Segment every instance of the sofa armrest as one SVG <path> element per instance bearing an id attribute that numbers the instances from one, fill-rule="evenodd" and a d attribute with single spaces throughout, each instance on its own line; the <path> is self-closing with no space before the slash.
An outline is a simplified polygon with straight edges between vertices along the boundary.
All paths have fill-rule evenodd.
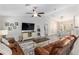
<path id="1" fill-rule="evenodd" d="M 45 49 L 41 47 L 37 47 L 36 49 L 35 47 L 35 54 L 38 55 L 49 55 L 49 52 Z"/>

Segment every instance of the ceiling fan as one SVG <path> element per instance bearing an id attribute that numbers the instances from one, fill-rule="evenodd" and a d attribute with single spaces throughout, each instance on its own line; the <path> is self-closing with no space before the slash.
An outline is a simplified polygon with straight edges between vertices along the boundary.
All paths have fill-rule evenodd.
<path id="1" fill-rule="evenodd" d="M 32 13 L 28 12 L 25 14 L 32 14 L 32 17 L 38 17 L 36 16 L 41 17 L 41 14 L 46 14 L 43 12 L 38 12 L 36 11 L 37 7 L 34 7 L 32 11 L 34 12 Z"/>

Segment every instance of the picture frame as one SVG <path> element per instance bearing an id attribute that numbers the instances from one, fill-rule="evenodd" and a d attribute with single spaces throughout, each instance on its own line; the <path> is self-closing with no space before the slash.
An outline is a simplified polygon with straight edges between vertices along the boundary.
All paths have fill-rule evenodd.
<path id="1" fill-rule="evenodd" d="M 7 22 L 6 21 L 5 26 L 9 26 L 9 22 Z"/>
<path id="2" fill-rule="evenodd" d="M 8 27 L 8 30 L 11 31 L 12 29 L 12 27 Z"/>
<path id="3" fill-rule="evenodd" d="M 18 27 L 14 26 L 13 25 L 13 29 L 16 29 Z"/>
<path id="4" fill-rule="evenodd" d="M 14 24 L 12 23 L 10 23 L 10 26 L 14 26 Z"/>
<path id="5" fill-rule="evenodd" d="M 15 26 L 18 26 L 19 25 L 18 22 L 15 22 Z"/>

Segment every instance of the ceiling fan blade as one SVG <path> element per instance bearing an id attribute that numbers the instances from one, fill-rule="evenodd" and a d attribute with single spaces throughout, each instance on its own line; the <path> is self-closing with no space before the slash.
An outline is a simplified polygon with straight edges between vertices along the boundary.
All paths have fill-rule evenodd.
<path id="1" fill-rule="evenodd" d="M 35 10 L 36 9 L 33 9 L 33 13 Z"/>
<path id="2" fill-rule="evenodd" d="M 41 17 L 42 16 L 38 14 L 37 16 Z"/>
<path id="3" fill-rule="evenodd" d="M 40 12 L 37 14 L 46 14 L 44 12 Z"/>
<path id="4" fill-rule="evenodd" d="M 28 13 L 30 12 L 26 13 L 27 14 L 34 14 L 32 13 Z"/>

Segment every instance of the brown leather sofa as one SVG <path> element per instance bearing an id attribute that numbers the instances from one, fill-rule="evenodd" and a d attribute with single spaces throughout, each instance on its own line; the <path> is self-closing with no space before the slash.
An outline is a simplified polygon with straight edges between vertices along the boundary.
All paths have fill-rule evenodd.
<path id="1" fill-rule="evenodd" d="M 19 45 L 17 41 L 16 42 L 14 38 L 7 38 L 9 43 L 8 47 L 12 50 L 12 55 L 24 55 L 24 53 L 20 46 Z"/>
<path id="2" fill-rule="evenodd" d="M 66 36 L 62 38 L 55 42 L 51 43 L 50 44 L 43 47 L 36 47 L 35 50 L 34 50 L 36 55 L 68 55 L 71 51 L 73 47 L 73 45 L 77 38 L 75 35 L 68 35 L 70 36 Z"/>
<path id="3" fill-rule="evenodd" d="M 5 43 L 1 41 L 1 43 L 2 43 L 11 49 L 12 53 L 12 55 L 24 55 L 24 53 L 17 41 L 14 41 L 16 40 L 12 37 L 8 38 L 7 39 L 9 43 L 9 45 L 8 45 Z M 1 52 L 0 55 L 3 55 Z"/>

